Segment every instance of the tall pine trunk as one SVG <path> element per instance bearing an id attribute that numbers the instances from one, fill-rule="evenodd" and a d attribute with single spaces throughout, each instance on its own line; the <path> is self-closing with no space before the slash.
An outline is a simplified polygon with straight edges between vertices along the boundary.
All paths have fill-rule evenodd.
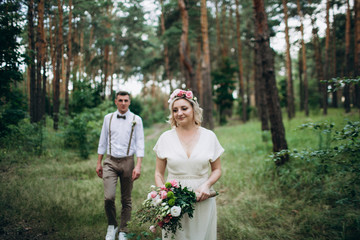
<path id="1" fill-rule="evenodd" d="M 304 109 L 304 97 L 303 84 L 303 80 L 302 78 L 303 74 L 303 70 L 302 66 L 303 66 L 302 60 L 302 56 L 301 51 L 302 53 L 302 48 L 299 49 L 298 58 L 298 63 L 299 81 L 299 90 L 300 106 L 300 110 L 303 111 Z"/>
<path id="2" fill-rule="evenodd" d="M 329 11 L 330 9 L 330 2 L 331 1 L 327 0 L 326 5 L 326 30 L 325 49 L 325 67 L 324 74 L 325 80 L 329 80 L 330 74 L 330 62 L 329 53 L 330 31 Z M 327 100 L 328 96 L 327 89 L 327 84 L 326 82 L 322 82 L 321 84 L 322 88 L 322 99 L 323 115 L 327 115 L 328 102 Z"/>
<path id="3" fill-rule="evenodd" d="M 197 84 L 196 89 L 198 94 L 197 95 L 198 100 L 199 104 L 201 104 L 203 103 L 203 99 L 202 78 L 202 64 L 203 62 L 202 57 L 203 59 L 202 52 L 202 38 L 201 31 L 200 33 L 197 37 L 197 42 L 196 57 L 197 61 L 196 72 L 196 80 Z"/>
<path id="4" fill-rule="evenodd" d="M 50 15 L 49 18 L 49 43 L 50 57 L 52 69 L 52 74 L 53 76 L 51 85 L 49 89 L 49 93 L 52 93 L 52 96 L 54 97 L 55 89 L 55 85 L 56 77 L 55 79 L 56 73 L 56 40 L 55 42 L 56 37 L 54 31 L 52 30 L 55 25 L 54 23 L 53 25 L 53 19 Z M 49 106 L 51 105 L 50 103 Z M 53 98 L 52 99 L 53 102 Z M 50 110 L 49 112 L 51 112 Z"/>
<path id="5" fill-rule="evenodd" d="M 354 76 L 356 77 L 360 76 L 360 0 L 355 0 L 354 10 L 355 12 L 355 43 L 354 70 L 355 68 Z M 358 108 L 360 108 L 360 88 L 359 84 L 356 84 L 355 87 L 355 97 L 356 103 Z"/>
<path id="6" fill-rule="evenodd" d="M 321 50 L 318 34 L 318 29 L 315 25 L 315 19 L 312 19 L 312 28 L 313 40 L 312 38 L 314 49 L 314 54 L 316 70 L 317 84 L 318 88 L 318 92 L 321 93 L 322 91 L 322 85 L 321 80 L 325 79 L 324 78 L 323 65 Z M 320 106 L 322 106 L 322 100 L 318 103 L 320 103 Z"/>
<path id="7" fill-rule="evenodd" d="M 295 115 L 294 96 L 292 73 L 291 59 L 290 50 L 289 29 L 288 24 L 288 15 L 287 0 L 282 1 L 283 5 L 284 15 L 285 29 L 286 49 L 286 66 L 287 86 L 287 106 L 288 118 L 291 119 L 296 116 Z"/>
<path id="8" fill-rule="evenodd" d="M 107 98 L 106 97 L 106 90 L 109 73 L 109 65 L 110 57 L 109 59 L 110 53 L 110 48 L 109 44 L 106 44 L 104 50 L 104 69 L 103 88 L 103 99 Z M 106 28 L 106 32 L 105 39 L 109 39 L 110 37 L 110 29 L 111 25 L 110 23 L 112 7 L 108 5 L 107 4 L 106 10 L 107 18 L 108 18 L 105 23 Z M 111 94 L 109 96 L 111 99 Z"/>
<path id="9" fill-rule="evenodd" d="M 267 22 L 267 16 L 265 12 L 264 0 L 253 0 L 254 9 L 255 13 L 255 21 L 256 29 L 255 38 L 259 45 L 259 50 L 258 54 L 262 55 L 261 56 L 262 66 L 262 81 L 265 86 L 266 91 L 267 107 L 270 121 L 271 125 L 271 131 L 273 147 L 273 152 L 279 152 L 288 149 L 286 140 L 285 135 L 285 129 L 283 123 L 278 94 L 276 84 L 273 53 L 270 47 L 269 32 Z M 279 160 L 275 162 L 277 165 L 281 165 L 288 161 L 289 157 L 287 154 L 281 156 Z"/>
<path id="10" fill-rule="evenodd" d="M 350 57 L 350 23 L 351 19 L 350 14 L 350 7 L 349 0 L 346 0 L 347 9 L 346 16 L 345 38 L 345 52 L 344 61 L 345 73 L 345 77 L 351 78 L 350 77 L 350 69 L 351 69 L 349 57 Z M 350 104 L 350 85 L 349 83 L 345 83 L 344 90 L 344 97 L 345 99 L 344 104 L 345 112 L 348 113 L 351 111 Z"/>
<path id="11" fill-rule="evenodd" d="M 238 56 L 239 76 L 239 95 L 241 99 L 242 107 L 242 121 L 245 122 L 247 121 L 247 107 L 245 97 L 244 81 L 243 76 L 243 71 L 242 52 L 242 46 L 240 28 L 240 21 L 239 4 L 239 0 L 236 0 L 236 35 L 238 52 Z"/>
<path id="12" fill-rule="evenodd" d="M 35 90 L 36 100 L 36 108 L 35 106 L 36 112 L 36 122 L 39 122 L 42 118 L 43 109 L 42 108 L 43 104 L 42 103 L 42 74 L 41 72 L 44 60 L 45 45 L 44 30 L 44 0 L 39 0 L 37 9 L 38 15 L 38 24 L 37 28 L 36 45 L 37 62 L 36 73 L 36 86 Z M 42 70 L 45 71 L 45 69 Z"/>
<path id="13" fill-rule="evenodd" d="M 297 0 L 297 8 L 298 14 L 300 17 L 300 28 L 301 36 L 302 56 L 302 69 L 303 77 L 302 75 L 303 85 L 304 105 L 305 115 L 308 116 L 309 116 L 309 112 L 308 101 L 309 103 L 308 96 L 308 83 L 307 70 L 306 51 L 306 47 L 304 39 L 304 32 L 303 17 L 303 13 L 301 9 L 300 2 L 301 1 Z"/>
<path id="14" fill-rule="evenodd" d="M 28 66 L 29 77 L 30 93 L 30 116 L 31 122 L 35 122 L 37 121 L 36 116 L 36 79 L 35 58 L 35 47 L 34 26 L 34 2 L 33 0 L 29 0 L 28 3 L 28 10 L 27 14 L 28 26 L 28 53 L 30 60 Z"/>
<path id="15" fill-rule="evenodd" d="M 58 128 L 59 120 L 60 98 L 60 78 L 62 74 L 61 73 L 62 68 L 61 67 L 62 58 L 63 38 L 63 16 L 62 5 L 61 0 L 57 0 L 58 9 L 59 17 L 58 32 L 56 40 L 56 64 L 54 89 L 53 100 L 53 127 L 56 131 Z"/>
<path id="16" fill-rule="evenodd" d="M 332 33 L 332 67 L 333 71 L 332 73 L 332 77 L 336 78 L 337 77 L 337 73 L 336 66 L 337 68 L 336 61 L 336 39 L 336 28 L 335 19 L 335 15 L 333 14 Z M 338 106 L 338 93 L 337 89 L 335 92 L 335 84 L 333 83 L 331 84 L 332 94 L 332 107 L 337 108 Z"/>
<path id="17" fill-rule="evenodd" d="M 188 13 L 184 0 L 178 0 L 178 4 L 180 9 L 182 22 L 182 32 L 179 45 L 180 61 L 181 67 L 183 71 L 183 73 L 185 77 L 186 86 L 191 89 L 196 89 L 195 74 L 190 57 L 190 47 L 188 41 L 189 18 Z M 196 93 L 194 92 L 194 94 L 198 94 Z"/>
<path id="18" fill-rule="evenodd" d="M 212 114 L 213 109 L 212 94 L 211 72 L 209 43 L 208 30 L 207 8 L 206 4 L 206 0 L 201 0 L 201 20 L 200 18 L 201 25 L 201 29 L 203 44 L 202 43 L 203 49 L 203 78 L 202 76 L 203 82 L 203 104 L 202 106 L 204 110 L 203 113 L 203 125 L 209 129 L 213 129 L 214 127 L 213 119 Z"/>
<path id="19" fill-rule="evenodd" d="M 69 0 L 69 25 L 68 23 L 69 29 L 67 43 L 67 55 L 68 57 L 66 67 L 66 71 L 65 90 L 65 111 L 66 115 L 69 115 L 69 84 L 71 68 L 72 54 L 72 0 Z"/>
<path id="20" fill-rule="evenodd" d="M 221 23 L 222 25 L 220 30 L 221 38 L 222 40 L 220 45 L 218 46 L 222 48 L 221 49 L 222 57 L 225 58 L 228 56 L 228 31 L 226 11 L 227 6 L 226 5 L 226 0 L 224 0 L 222 1 L 221 10 Z"/>
<path id="21" fill-rule="evenodd" d="M 218 11 L 218 0 L 215 0 L 215 11 L 216 31 L 216 42 L 217 50 L 216 54 L 217 58 L 220 58 L 221 54 L 221 48 L 222 40 L 220 30 L 219 9 Z"/>
<path id="22" fill-rule="evenodd" d="M 171 87 L 171 82 L 172 78 L 170 72 L 169 62 L 168 45 L 166 42 L 166 41 L 163 42 L 164 48 L 164 55 L 165 71 L 167 79 L 170 81 L 170 85 Z M 161 23 L 161 33 L 163 37 L 164 35 L 166 30 L 165 27 L 164 8 L 163 4 L 163 0 L 160 0 L 161 8 L 161 13 L 160 17 Z M 172 88 L 171 91 L 172 93 Z"/>
<path id="23" fill-rule="evenodd" d="M 254 48 L 255 52 L 254 61 L 254 71 L 256 102 L 257 108 L 259 113 L 259 117 L 261 122 L 261 129 L 262 131 L 266 131 L 270 130 L 269 123 L 269 119 L 266 102 L 266 97 L 265 86 L 262 80 L 262 74 L 263 70 L 261 57 L 260 48 L 260 44 L 259 42 L 255 42 L 255 46 Z"/>

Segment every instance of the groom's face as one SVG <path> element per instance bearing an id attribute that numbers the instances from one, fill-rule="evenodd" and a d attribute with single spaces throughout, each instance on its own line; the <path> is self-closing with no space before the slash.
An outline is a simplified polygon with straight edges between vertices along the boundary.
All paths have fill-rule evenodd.
<path id="1" fill-rule="evenodd" d="M 127 112 L 130 105 L 130 100 L 129 95 L 118 95 L 115 100 L 115 105 L 116 105 L 118 110 L 121 114 L 125 114 Z"/>

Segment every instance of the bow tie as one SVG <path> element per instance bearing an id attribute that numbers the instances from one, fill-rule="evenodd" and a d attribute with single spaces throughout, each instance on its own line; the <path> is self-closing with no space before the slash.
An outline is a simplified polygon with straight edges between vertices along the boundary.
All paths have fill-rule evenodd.
<path id="1" fill-rule="evenodd" d="M 124 115 L 122 116 L 118 114 L 117 117 L 117 118 L 121 118 L 125 120 L 126 118 L 126 116 Z"/>

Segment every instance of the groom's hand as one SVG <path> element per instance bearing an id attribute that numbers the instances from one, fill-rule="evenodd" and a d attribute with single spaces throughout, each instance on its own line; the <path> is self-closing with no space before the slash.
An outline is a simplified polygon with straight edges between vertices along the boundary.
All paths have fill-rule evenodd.
<path id="1" fill-rule="evenodd" d="M 96 171 L 99 178 L 102 178 L 103 174 L 103 169 L 101 164 L 97 164 Z"/>
<path id="2" fill-rule="evenodd" d="M 140 176 L 141 172 L 140 167 L 136 166 L 133 170 L 132 175 L 132 179 L 133 181 L 137 180 Z"/>

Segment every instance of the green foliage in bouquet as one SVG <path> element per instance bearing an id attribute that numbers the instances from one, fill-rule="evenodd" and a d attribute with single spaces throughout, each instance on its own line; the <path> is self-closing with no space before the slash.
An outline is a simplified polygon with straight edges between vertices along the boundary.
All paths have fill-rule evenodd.
<path id="1" fill-rule="evenodd" d="M 143 202 L 142 207 L 137 212 L 136 217 L 139 221 L 140 224 L 147 223 L 153 224 L 149 228 L 151 232 L 155 232 L 157 226 L 166 231 L 166 236 L 170 233 L 175 235 L 177 230 L 182 229 L 181 220 L 186 213 L 191 218 L 193 217 L 194 205 L 196 202 L 196 196 L 194 192 L 185 187 L 184 188 L 174 180 L 165 183 L 165 185 L 159 188 L 151 186 L 147 199 Z"/>

